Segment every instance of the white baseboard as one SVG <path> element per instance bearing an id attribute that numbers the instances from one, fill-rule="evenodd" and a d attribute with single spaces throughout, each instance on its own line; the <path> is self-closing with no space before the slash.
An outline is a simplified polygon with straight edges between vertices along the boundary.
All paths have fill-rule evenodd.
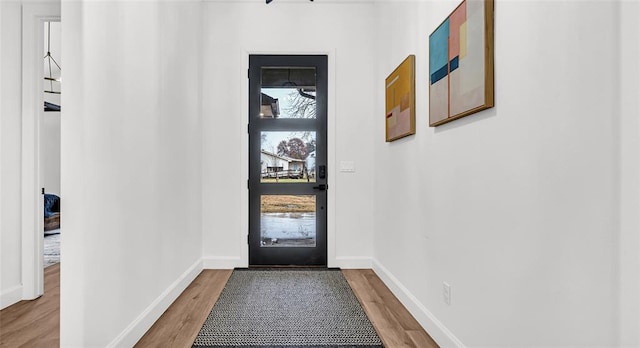
<path id="1" fill-rule="evenodd" d="M 392 273 L 376 260 L 374 258 L 373 263 L 373 268 L 375 272 L 380 278 L 423 327 L 436 342 L 440 347 L 465 347 L 463 343 L 449 330 L 399 281 Z"/>
<path id="2" fill-rule="evenodd" d="M 155 300 L 123 331 L 106 347 L 133 347 L 151 327 L 155 322 L 177 298 L 193 281 L 202 271 L 202 261 L 200 259 L 191 266 L 175 281 Z"/>
<path id="3" fill-rule="evenodd" d="M 17 285 L 5 291 L 0 294 L 0 309 L 3 309 L 18 302 L 22 299 L 22 285 Z"/>
<path id="4" fill-rule="evenodd" d="M 371 269 L 373 264 L 372 263 L 372 259 L 369 257 L 336 257 L 333 262 L 329 262 L 328 267 L 336 267 L 344 269 Z"/>
<path id="5" fill-rule="evenodd" d="M 247 265 L 243 263 L 240 257 L 220 257 L 205 256 L 203 259 L 203 269 L 233 269 L 237 267 L 247 267 Z"/>

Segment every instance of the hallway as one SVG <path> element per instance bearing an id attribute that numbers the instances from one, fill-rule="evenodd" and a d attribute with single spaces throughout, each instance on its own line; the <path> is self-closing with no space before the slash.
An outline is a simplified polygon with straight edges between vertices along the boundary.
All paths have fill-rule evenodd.
<path id="1" fill-rule="evenodd" d="M 356 290 L 379 291 L 377 275 L 439 346 L 502 347 L 640 347 L 640 116 L 640 1 L 528 1 L 480 0 L 494 3 L 491 65 L 463 65 L 468 46 L 445 64 L 457 76 L 467 69 L 494 74 L 494 107 L 436 127 L 430 126 L 432 100 L 449 101 L 448 88 L 440 95 L 430 88 L 431 75 L 448 70 L 431 63 L 432 52 L 446 56 L 445 44 L 431 47 L 430 37 L 464 0 L 405 1 L 383 0 L 266 0 L 120 1 L 0 0 L 0 308 L 3 308 L 3 341 L 28 337 L 6 330 L 20 308 L 29 314 L 15 323 L 46 342 L 57 324 L 62 347 L 134 347 L 164 312 L 180 317 L 181 307 L 165 311 L 186 288 L 221 286 L 221 276 L 202 271 L 251 266 L 248 240 L 258 206 L 249 199 L 257 190 L 247 181 L 262 172 L 261 155 L 250 157 L 250 144 L 261 145 L 264 131 L 266 152 L 280 145 L 268 132 L 289 132 L 252 108 L 263 92 L 249 93 L 251 55 L 327 55 L 327 127 L 326 148 L 327 205 L 317 204 L 326 211 L 326 265 L 343 269 L 365 269 L 351 284 Z M 23 299 L 33 299 L 41 290 L 39 201 L 42 187 L 37 170 L 40 145 L 36 143 L 41 115 L 40 86 L 45 44 L 43 20 L 64 20 L 61 29 L 64 106 L 60 119 L 61 209 L 64 214 L 63 267 L 59 281 L 61 310 L 50 301 L 42 314 L 28 310 L 45 299 L 8 308 Z M 388 143 L 387 127 L 396 123 L 387 111 L 386 79 L 409 56 L 415 56 L 414 80 L 415 134 Z M 382 334 L 397 333 L 388 341 L 399 345 L 417 338 L 414 324 L 405 323 L 388 295 L 360 295 Z M 189 318 L 168 320 L 175 332 L 202 324 Z M 277 244 L 281 235 L 266 235 L 265 249 Z M 482 46 L 482 40 L 464 38 L 453 43 Z M 301 236 L 315 233 L 304 226 L 294 232 Z M 257 119 L 269 128 L 248 128 Z M 293 86 L 294 80 L 287 74 L 281 83 Z M 189 298 L 210 296 L 208 292 L 197 292 Z M 395 317 L 376 320 L 378 314 Z"/>

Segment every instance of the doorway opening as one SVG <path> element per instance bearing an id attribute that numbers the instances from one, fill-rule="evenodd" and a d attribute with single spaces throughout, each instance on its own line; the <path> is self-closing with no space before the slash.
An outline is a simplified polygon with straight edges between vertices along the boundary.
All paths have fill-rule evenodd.
<path id="1" fill-rule="evenodd" d="M 61 113 L 62 72 L 61 43 L 61 21 L 45 21 L 43 25 L 43 31 L 44 43 L 42 51 L 43 61 L 43 96 L 44 104 L 42 110 L 43 114 L 41 118 L 40 135 L 40 169 L 42 173 L 43 213 L 43 234 L 44 238 L 43 247 L 43 264 L 45 268 L 60 262 L 61 217 L 60 213 L 61 195 L 60 191 Z"/>
<path id="2" fill-rule="evenodd" d="M 327 55 L 250 55 L 249 60 L 249 128 L 249 266 L 327 266 L 327 115 Z"/>
<path id="3" fill-rule="evenodd" d="M 52 33 L 61 20 L 60 3 L 23 3 L 22 8 L 22 128 L 21 146 L 22 200 L 21 205 L 22 251 L 21 255 L 22 287 L 22 300 L 31 300 L 40 297 L 44 292 L 44 189 L 45 145 L 41 135 L 46 132 L 45 117 L 45 82 L 54 82 L 45 80 L 44 68 L 48 35 L 45 35 L 45 27 L 48 31 L 48 22 L 51 22 Z M 51 52 L 59 65 L 62 60 Z M 52 77 L 55 72 L 52 65 Z M 56 55 L 60 55 L 59 48 Z M 52 50 L 54 45 L 52 40 Z"/>

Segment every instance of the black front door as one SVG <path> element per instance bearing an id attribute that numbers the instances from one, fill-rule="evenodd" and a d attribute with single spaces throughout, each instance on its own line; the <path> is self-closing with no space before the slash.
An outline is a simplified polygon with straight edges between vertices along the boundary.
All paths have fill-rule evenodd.
<path id="1" fill-rule="evenodd" d="M 326 266 L 327 258 L 327 55 L 251 55 L 249 61 L 249 260 L 249 266 L 274 265 Z"/>

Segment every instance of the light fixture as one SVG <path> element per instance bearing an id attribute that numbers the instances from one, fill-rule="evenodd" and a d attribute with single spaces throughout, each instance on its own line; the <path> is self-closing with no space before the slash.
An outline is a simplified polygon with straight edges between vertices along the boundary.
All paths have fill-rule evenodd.
<path id="1" fill-rule="evenodd" d="M 58 94 L 62 93 L 58 91 L 54 91 L 53 86 L 53 82 L 61 82 L 61 79 L 57 79 L 53 77 L 52 72 L 52 67 L 51 63 L 52 61 L 61 72 L 61 68 L 54 58 L 51 55 L 50 49 L 51 37 L 51 22 L 48 22 L 48 31 L 47 48 L 47 52 L 43 59 L 48 62 L 49 76 L 44 77 L 45 81 L 48 81 L 50 85 L 50 90 L 45 89 L 44 93 Z"/>

